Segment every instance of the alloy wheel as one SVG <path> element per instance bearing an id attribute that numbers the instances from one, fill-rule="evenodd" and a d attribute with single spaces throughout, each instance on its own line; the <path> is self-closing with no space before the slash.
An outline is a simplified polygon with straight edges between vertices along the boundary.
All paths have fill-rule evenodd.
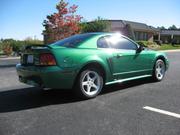
<path id="1" fill-rule="evenodd" d="M 162 60 L 158 60 L 156 63 L 155 72 L 156 77 L 158 80 L 162 80 L 165 74 L 165 65 L 163 61 Z"/>
<path id="2" fill-rule="evenodd" d="M 83 76 L 81 84 L 83 92 L 87 95 L 90 96 L 96 95 L 99 91 L 101 88 L 100 76 L 99 76 L 97 72 L 93 71 L 89 71 Z"/>

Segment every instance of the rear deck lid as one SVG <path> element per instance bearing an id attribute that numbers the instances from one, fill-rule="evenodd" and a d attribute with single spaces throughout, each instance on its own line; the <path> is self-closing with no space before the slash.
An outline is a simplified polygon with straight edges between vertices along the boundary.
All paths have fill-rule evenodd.
<path id="1" fill-rule="evenodd" d="M 23 51 L 21 55 L 21 61 L 20 59 L 21 64 L 25 66 L 29 66 L 38 65 L 39 61 L 39 58 L 40 54 L 47 53 L 51 53 L 51 48 L 49 46 L 45 46 L 41 45 L 42 46 L 26 46 Z"/>

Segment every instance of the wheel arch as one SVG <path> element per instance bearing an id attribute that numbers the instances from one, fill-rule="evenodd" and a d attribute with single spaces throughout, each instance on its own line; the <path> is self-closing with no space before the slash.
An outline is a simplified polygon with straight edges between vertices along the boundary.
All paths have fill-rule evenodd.
<path id="1" fill-rule="evenodd" d="M 85 63 L 79 70 L 75 78 L 74 84 L 75 84 L 81 72 L 88 68 L 89 67 L 94 67 L 98 69 L 100 69 L 101 73 L 102 72 L 104 83 L 106 82 L 107 74 L 107 72 L 103 64 L 97 61 L 92 61 Z"/>
<path id="2" fill-rule="evenodd" d="M 158 55 L 155 60 L 154 63 L 155 66 L 156 61 L 159 59 L 163 60 L 164 64 L 165 62 L 166 71 L 167 69 L 167 62 L 165 56 L 161 55 Z"/>

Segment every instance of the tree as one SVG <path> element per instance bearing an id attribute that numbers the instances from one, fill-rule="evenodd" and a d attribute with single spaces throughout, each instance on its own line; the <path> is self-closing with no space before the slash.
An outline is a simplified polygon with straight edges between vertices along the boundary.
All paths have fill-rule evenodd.
<path id="1" fill-rule="evenodd" d="M 80 31 L 80 29 L 79 22 L 80 24 L 82 17 L 79 15 L 74 14 L 76 13 L 78 7 L 77 5 L 73 5 L 69 7 L 68 6 L 69 3 L 64 2 L 64 0 L 62 0 L 56 5 L 57 13 L 52 14 L 47 16 L 47 20 L 44 20 L 43 27 L 44 25 L 45 29 L 43 32 L 45 40 L 45 44 L 54 42 L 61 39 L 68 37 L 72 35 L 78 34 Z"/>
<path id="2" fill-rule="evenodd" d="M 166 28 L 163 26 L 159 27 L 156 27 L 161 30 L 165 30 Z"/>
<path id="3" fill-rule="evenodd" d="M 107 26 L 109 26 L 109 22 L 104 20 L 99 17 L 97 19 L 91 22 L 85 22 L 81 24 L 81 31 L 82 33 L 93 32 L 102 32 L 109 31 L 109 27 Z"/>
<path id="4" fill-rule="evenodd" d="M 33 41 L 33 38 L 29 36 L 30 37 L 27 37 L 23 40 L 28 41 Z"/>
<path id="5" fill-rule="evenodd" d="M 0 54 L 2 50 L 3 40 L 2 38 L 0 41 Z"/>
<path id="6" fill-rule="evenodd" d="M 171 26 L 167 29 L 172 30 L 178 30 L 178 28 L 174 25 Z"/>
<path id="7" fill-rule="evenodd" d="M 6 39 L 2 41 L 2 47 L 3 53 L 7 55 L 7 56 L 11 55 L 12 51 L 13 51 L 13 47 L 12 47 L 14 43 L 14 40 L 12 39 Z"/>

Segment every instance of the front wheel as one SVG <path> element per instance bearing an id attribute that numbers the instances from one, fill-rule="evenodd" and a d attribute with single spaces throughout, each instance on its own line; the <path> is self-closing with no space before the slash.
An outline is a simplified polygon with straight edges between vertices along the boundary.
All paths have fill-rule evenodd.
<path id="1" fill-rule="evenodd" d="M 153 80 L 155 81 L 159 81 L 163 80 L 164 76 L 165 76 L 166 68 L 164 61 L 160 59 L 158 59 L 155 64 L 153 74 Z"/>
<path id="2" fill-rule="evenodd" d="M 82 98 L 87 99 L 93 98 L 97 96 L 101 91 L 103 87 L 103 77 L 100 71 L 94 68 L 88 68 L 86 69 L 80 73 L 76 86 L 76 94 Z"/>

